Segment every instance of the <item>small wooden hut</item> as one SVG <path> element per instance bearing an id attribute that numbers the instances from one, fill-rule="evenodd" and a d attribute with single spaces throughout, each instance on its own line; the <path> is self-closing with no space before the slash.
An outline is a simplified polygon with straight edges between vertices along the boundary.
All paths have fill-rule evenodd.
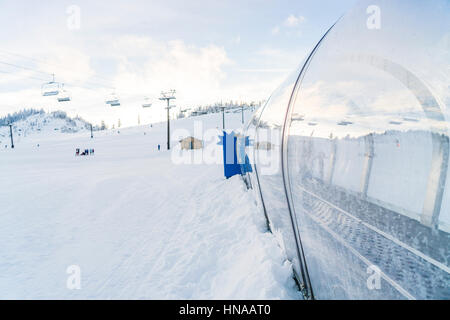
<path id="1" fill-rule="evenodd" d="M 203 147 L 203 141 L 190 136 L 191 137 L 187 137 L 180 140 L 181 149 L 184 150 L 189 150 L 202 149 Z"/>

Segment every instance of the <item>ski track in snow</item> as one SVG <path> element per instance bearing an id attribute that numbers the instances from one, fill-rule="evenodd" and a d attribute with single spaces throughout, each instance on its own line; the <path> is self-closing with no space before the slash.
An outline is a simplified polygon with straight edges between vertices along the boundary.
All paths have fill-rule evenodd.
<path id="1" fill-rule="evenodd" d="M 14 151 L 0 150 L 0 204 L 0 299 L 287 299 L 300 299 L 292 277 L 292 267 L 273 235 L 267 232 L 264 217 L 250 192 L 246 191 L 239 177 L 224 180 L 222 165 L 175 165 L 167 151 L 158 152 L 156 147 L 159 142 L 165 148 L 165 124 L 157 124 L 151 129 L 145 126 L 121 130 L 121 135 L 111 131 L 98 133 L 93 141 L 85 134 L 38 134 L 22 139 Z M 173 127 L 192 129 L 193 121 L 201 120 L 206 128 L 214 128 L 221 123 L 221 114 L 173 121 Z M 67 277 L 66 268 L 71 265 L 78 265 L 81 269 L 81 290 L 69 290 L 66 286 Z M 95 157 L 74 157 L 74 149 L 95 148 Z M 240 114 L 230 114 L 228 120 L 235 128 L 239 127 Z"/>

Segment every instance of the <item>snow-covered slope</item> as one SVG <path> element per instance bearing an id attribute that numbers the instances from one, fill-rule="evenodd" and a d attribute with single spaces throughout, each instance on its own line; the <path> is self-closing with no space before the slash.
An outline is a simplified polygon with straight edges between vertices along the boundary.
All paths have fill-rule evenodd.
<path id="1" fill-rule="evenodd" d="M 292 269 L 277 241 L 266 229 L 264 219 L 250 194 L 245 190 L 239 177 L 224 180 L 222 165 L 201 161 L 196 164 L 176 164 L 177 139 L 188 133 L 198 136 L 199 127 L 218 135 L 222 120 L 220 113 L 172 121 L 174 152 L 165 151 L 166 127 L 164 123 L 147 126 L 96 132 L 93 140 L 87 130 L 72 134 L 62 134 L 49 131 L 26 136 L 13 150 L 3 149 L 0 153 L 0 266 L 0 298 L 25 298 L 92 299 L 107 298 L 130 299 L 280 299 L 299 298 L 292 276 Z M 81 290 L 69 290 L 66 284 L 70 275 L 66 272 L 68 266 L 79 266 L 81 273 Z M 95 156 L 75 157 L 75 148 L 95 148 Z M 241 127 L 239 114 L 227 114 L 227 127 Z M 202 158 L 207 150 L 185 151 L 195 159 Z M 214 142 L 212 149 L 221 155 L 220 148 Z M 163 148 L 158 153 L 157 144 Z"/>
<path id="2" fill-rule="evenodd" d="M 82 119 L 78 118 L 73 119 L 69 117 L 63 112 L 53 112 L 51 113 L 38 113 L 30 116 L 22 120 L 13 123 L 13 135 L 15 144 L 19 144 L 26 138 L 46 137 L 53 135 L 58 135 L 70 133 L 75 133 L 90 130 L 90 124 Z M 0 127 L 0 146 L 9 145 L 10 143 L 10 129 L 6 126 Z"/>

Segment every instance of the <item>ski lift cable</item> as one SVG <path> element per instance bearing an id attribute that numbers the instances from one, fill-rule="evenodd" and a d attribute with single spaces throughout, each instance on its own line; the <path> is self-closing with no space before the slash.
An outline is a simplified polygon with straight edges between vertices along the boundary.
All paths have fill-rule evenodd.
<path id="1" fill-rule="evenodd" d="M 95 82 L 87 79 L 84 83 L 92 86 L 88 86 L 75 83 L 65 83 L 73 87 L 78 87 L 90 90 L 95 90 L 95 87 L 102 87 L 110 89 L 113 89 L 113 87 L 104 83 Z M 0 50 L 0 52 L 6 53 L 8 55 L 22 58 L 37 62 L 43 63 L 50 66 L 59 66 L 56 64 L 47 62 L 41 59 L 34 58 L 20 54 L 9 51 L 4 50 Z M 20 65 L 8 62 L 0 61 L 1 64 L 8 65 L 13 67 L 35 72 L 50 76 L 53 73 L 46 72 L 38 69 Z M 105 77 L 98 75 L 93 75 L 92 78 L 98 78 L 103 79 L 109 82 L 112 81 Z M 40 81 L 46 81 L 45 79 L 37 78 L 38 77 L 27 76 L 26 78 L 32 79 Z M 168 94 L 173 94 L 176 92 L 172 89 Z M 67 70 L 67 66 L 63 68 Z M 62 67 L 60 64 L 59 67 Z"/>
<path id="2" fill-rule="evenodd" d="M 67 85 L 74 87 L 78 87 L 90 90 L 94 90 L 98 87 L 103 87 L 109 89 L 113 89 L 113 87 L 104 83 L 95 82 L 90 80 L 86 80 L 83 85 L 76 83 L 70 83 L 66 82 Z M 42 74 L 53 77 L 53 73 L 51 73 L 34 68 L 3 61 L 0 61 L 0 64 L 2 64 L 34 72 Z M 0 50 L 0 52 L 3 52 L 13 56 L 16 56 L 38 62 L 41 62 L 48 65 L 52 65 L 51 64 L 42 60 L 25 56 L 20 54 L 9 52 L 4 50 Z M 42 81 L 47 81 L 44 79 L 38 78 L 30 76 L 24 77 L 27 78 Z M 105 77 L 98 75 L 93 75 L 92 77 L 102 78 L 109 82 L 111 81 Z M 85 84 L 91 85 L 87 87 Z M 55 66 L 57 64 L 52 64 Z M 174 93 L 173 91 L 169 93 Z"/>
<path id="3" fill-rule="evenodd" d="M 52 74 L 52 80 L 48 82 L 48 79 L 44 79 L 30 76 L 26 76 L 22 78 L 35 80 L 40 82 L 44 82 L 41 87 L 41 94 L 44 96 L 57 96 L 57 100 L 59 103 L 72 101 L 70 93 L 64 87 L 65 83 L 60 83 L 55 80 L 54 74 Z M 114 100 L 106 102 L 113 107 L 120 106 L 121 104 L 119 99 L 115 96 Z M 7 74 L 14 74 L 14 72 L 8 71 L 0 70 L 0 73 Z M 81 87 L 94 90 L 94 88 L 89 88 L 85 86 L 80 86 L 74 85 L 74 87 Z"/>
<path id="4" fill-rule="evenodd" d="M 48 81 L 48 79 L 46 79 L 30 76 L 26 76 L 22 77 L 22 78 L 35 80 L 40 82 L 44 81 Z M 7 74 L 14 74 L 14 72 L 7 71 L 1 70 L 0 69 L 0 73 Z"/>
<path id="5" fill-rule="evenodd" d="M 0 52 L 4 57 L 6 55 L 4 54 L 11 56 L 19 57 L 25 59 L 40 63 L 49 64 L 49 63 L 43 60 L 32 57 L 27 56 L 20 54 L 9 51 L 7 51 L 3 49 L 1 49 Z"/>
<path id="6" fill-rule="evenodd" d="M 30 71 L 37 73 L 39 73 L 50 76 L 53 78 L 53 74 L 36 69 L 11 63 L 2 61 L 0 61 L 0 65 L 1 64 L 9 66 Z M 98 83 L 89 80 L 85 82 L 85 83 L 93 85 L 99 87 L 104 87 L 109 89 L 113 88 L 104 84 Z M 91 86 L 82 85 L 69 83 L 65 83 L 67 84 L 74 87 L 79 87 L 84 88 L 90 90 L 94 90 L 95 88 Z M 35 80 L 44 81 L 48 81 L 48 80 L 40 78 L 38 78 L 30 76 L 24 76 L 24 78 L 35 79 Z M 13 74 L 13 72 L 9 72 L 5 71 L 1 73 L 6 73 Z M 55 82 L 54 80 L 51 82 Z"/>
<path id="7" fill-rule="evenodd" d="M 1 64 L 17 68 L 35 72 L 50 76 L 53 76 L 53 73 L 42 71 L 36 68 L 33 68 L 16 64 L 8 62 L 2 61 L 0 61 L 0 65 Z M 113 88 L 111 86 L 100 83 L 87 80 L 86 83 L 94 85 L 100 87 L 104 87 L 109 89 Z M 93 89 L 80 85 L 73 85 L 80 87 L 88 89 Z M 66 84 L 68 84 L 72 86 L 72 84 L 68 83 Z"/>
<path id="8" fill-rule="evenodd" d="M 52 81 L 32 76 L 24 76 L 22 78 L 35 80 L 40 81 L 47 81 L 46 83 L 51 83 L 49 82 L 57 83 L 54 78 L 54 74 L 52 73 L 40 70 L 39 69 L 8 62 L 0 61 L 0 65 L 1 64 L 9 66 L 20 69 L 26 70 L 45 75 L 52 77 Z M 76 87 L 83 88 L 89 90 L 95 90 L 95 87 L 101 87 L 109 89 L 114 89 L 114 88 L 103 83 L 95 82 L 90 80 L 86 80 L 84 85 L 79 84 L 75 82 L 76 83 L 71 83 L 65 82 L 65 84 L 72 87 Z M 175 94 L 175 89 L 165 93 L 171 95 Z M 1 71 L 3 73 L 13 74 L 15 72 Z M 28 58 L 31 60 L 38 61 L 38 59 Z M 27 57 L 17 54 L 17 56 L 21 56 L 27 58 Z M 98 77 L 106 79 L 106 78 L 99 76 Z"/>
<path id="9" fill-rule="evenodd" d="M 48 82 L 48 79 L 38 78 L 40 77 L 28 76 L 22 76 L 23 79 L 27 79 L 39 81 L 40 83 L 44 82 Z M 14 72 L 2 70 L 0 70 L 0 73 L 7 74 L 14 74 Z M 96 88 L 84 86 L 81 88 L 84 88 L 89 90 L 93 90 Z M 82 86 L 75 85 L 71 85 L 69 86 L 76 87 L 80 87 Z"/>
<path id="10" fill-rule="evenodd" d="M 13 67 L 22 69 L 35 72 L 40 73 L 47 75 L 52 75 L 49 73 L 45 72 L 35 69 L 34 69 L 30 67 L 22 66 L 7 62 L 1 61 L 0 60 L 0 64 L 11 66 Z"/>
<path id="11" fill-rule="evenodd" d="M 67 68 L 67 66 L 63 66 L 62 64 L 51 63 L 47 61 L 44 60 L 31 57 L 5 50 L 0 50 L 0 54 L 2 52 L 12 56 L 14 56 L 40 63 L 47 64 L 45 65 L 59 68 L 63 68 L 67 70 L 76 70 L 73 68 Z M 92 77 L 101 79 L 105 80 L 109 82 L 111 81 L 110 79 L 100 75 L 92 75 Z"/>

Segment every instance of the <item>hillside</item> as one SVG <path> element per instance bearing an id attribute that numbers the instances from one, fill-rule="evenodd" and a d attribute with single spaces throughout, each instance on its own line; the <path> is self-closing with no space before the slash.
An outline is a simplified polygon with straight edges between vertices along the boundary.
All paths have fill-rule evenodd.
<path id="1" fill-rule="evenodd" d="M 7 125 L 11 119 L 13 122 L 13 134 L 15 144 L 20 144 L 24 139 L 29 138 L 39 139 L 39 137 L 51 135 L 57 135 L 69 133 L 76 133 L 90 130 L 90 123 L 80 118 L 70 118 L 64 111 L 59 111 L 48 113 L 42 111 L 33 110 L 34 112 L 30 113 L 25 111 L 23 112 L 8 116 L 0 120 L 0 142 L 0 146 L 7 145 L 9 148 L 10 140 L 10 130 Z"/>

